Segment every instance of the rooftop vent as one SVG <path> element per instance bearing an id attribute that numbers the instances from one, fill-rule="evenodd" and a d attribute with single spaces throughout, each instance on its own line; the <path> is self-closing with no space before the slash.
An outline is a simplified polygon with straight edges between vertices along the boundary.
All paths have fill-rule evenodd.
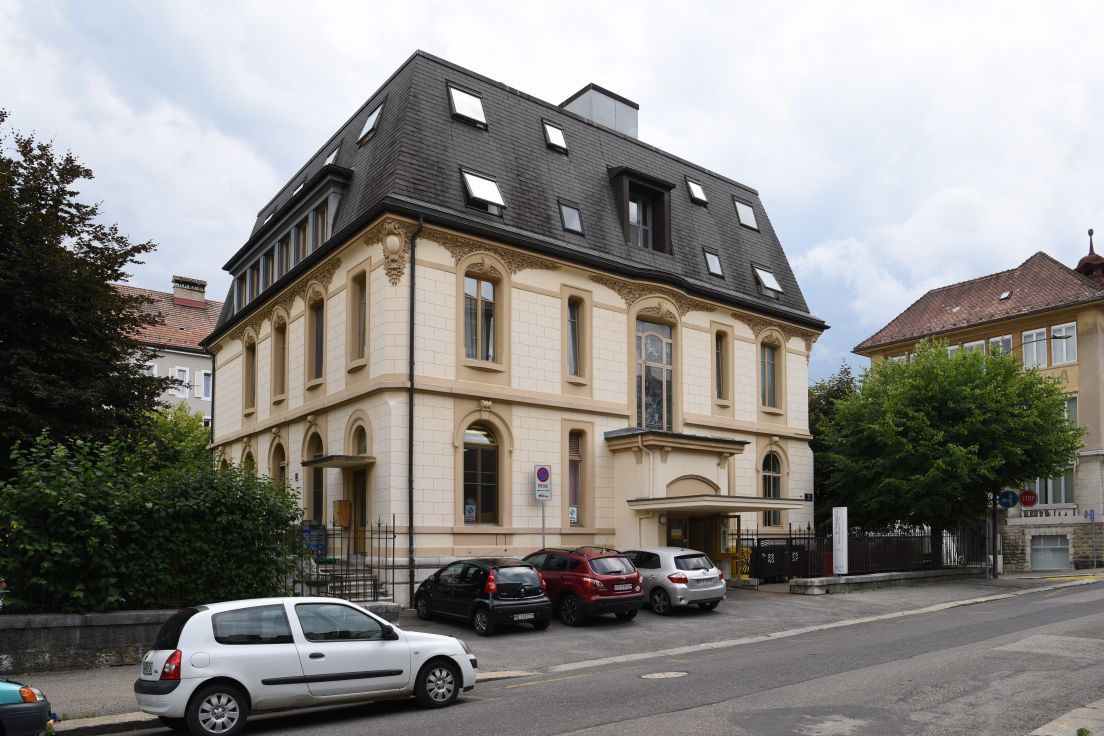
<path id="1" fill-rule="evenodd" d="M 634 138 L 638 138 L 638 104 L 591 82 L 585 87 L 561 103 L 560 107 L 595 122 Z"/>

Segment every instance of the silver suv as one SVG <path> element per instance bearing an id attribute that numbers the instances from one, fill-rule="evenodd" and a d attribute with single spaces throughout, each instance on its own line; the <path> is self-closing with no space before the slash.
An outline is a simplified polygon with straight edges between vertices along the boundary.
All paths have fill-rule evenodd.
<path id="1" fill-rule="evenodd" d="M 703 552 L 679 547 L 656 547 L 627 550 L 622 553 L 631 560 L 642 575 L 646 599 L 654 612 L 660 615 L 667 615 L 673 606 L 684 606 L 695 604 L 705 610 L 713 610 L 726 597 L 727 589 L 722 571 Z"/>

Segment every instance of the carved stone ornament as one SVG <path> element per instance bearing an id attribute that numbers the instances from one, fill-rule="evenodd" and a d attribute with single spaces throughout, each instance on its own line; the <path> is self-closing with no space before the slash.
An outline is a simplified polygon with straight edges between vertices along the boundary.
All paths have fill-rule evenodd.
<path id="1" fill-rule="evenodd" d="M 591 275 L 591 280 L 615 291 L 625 302 L 627 307 L 631 307 L 638 301 L 649 296 L 662 296 L 674 303 L 680 314 L 684 316 L 691 311 L 711 311 L 715 308 L 711 303 L 689 297 L 676 290 L 661 286 L 627 280 L 602 274 Z M 651 316 L 664 316 L 654 314 L 648 311 Z M 674 321 L 673 316 L 667 318 Z"/>
<path id="2" fill-rule="evenodd" d="M 488 253 L 499 259 L 506 267 L 512 275 L 527 269 L 548 270 L 558 270 L 561 266 L 554 261 L 528 253 L 476 240 L 436 228 L 426 227 L 425 232 L 426 239 L 434 241 L 450 252 L 455 265 L 472 253 Z"/>
<path id="3" fill-rule="evenodd" d="M 782 336 L 782 345 L 786 345 L 791 337 L 795 337 L 804 341 L 807 355 L 811 354 L 812 348 L 819 336 L 818 332 L 770 320 L 742 312 L 733 312 L 734 317 L 748 326 L 757 340 L 764 331 L 771 329 L 777 330 Z"/>
<path id="4" fill-rule="evenodd" d="M 388 217 L 381 220 L 371 227 L 362 237 L 362 241 L 367 245 L 371 246 L 377 243 L 382 245 L 385 271 L 392 286 L 397 285 L 405 272 L 405 268 L 410 254 L 410 237 L 416 226 L 412 223 Z"/>
<path id="5" fill-rule="evenodd" d="M 675 314 L 668 309 L 665 309 L 661 302 L 657 302 L 656 304 L 642 308 L 637 313 L 639 316 L 650 317 L 663 320 L 672 323 L 676 323 L 678 319 Z"/>
<path id="6" fill-rule="evenodd" d="M 284 312 L 289 313 L 296 297 L 306 299 L 308 288 L 311 284 L 316 282 L 326 288 L 341 264 L 341 257 L 333 257 L 318 266 L 299 279 L 271 302 L 271 308 L 282 308 Z M 272 315 L 271 310 L 264 310 L 254 315 L 247 321 L 242 322 L 227 334 L 220 343 L 224 344 L 229 341 L 242 339 L 245 331 L 251 329 L 255 335 L 259 335 L 262 323 Z M 212 345 L 211 350 L 213 354 L 221 349 L 221 344 L 217 347 Z"/>

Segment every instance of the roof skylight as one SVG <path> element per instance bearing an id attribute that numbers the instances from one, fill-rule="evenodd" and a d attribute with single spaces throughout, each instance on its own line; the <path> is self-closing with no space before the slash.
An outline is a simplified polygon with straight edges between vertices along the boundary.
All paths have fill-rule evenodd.
<path id="1" fill-rule="evenodd" d="M 692 201 L 699 204 L 707 204 L 708 202 L 704 189 L 701 184 L 693 180 L 687 179 L 687 184 Z"/>
<path id="2" fill-rule="evenodd" d="M 334 163 L 337 155 L 340 149 L 340 146 L 334 148 L 332 152 L 328 156 L 325 161 L 325 165 L 330 165 Z"/>
<path id="3" fill-rule="evenodd" d="M 270 212 L 265 218 L 262 224 L 262 225 L 266 225 L 272 218 L 274 213 Z"/>
<path id="4" fill-rule="evenodd" d="M 559 205 L 562 223 L 565 230 L 582 234 L 583 228 L 580 209 L 575 205 L 560 201 Z"/>
<path id="5" fill-rule="evenodd" d="M 383 102 L 371 112 L 366 120 L 359 138 L 362 142 L 374 132 L 383 107 Z M 336 148 L 334 153 L 336 155 Z"/>
<path id="6" fill-rule="evenodd" d="M 448 88 L 449 90 L 451 108 L 453 116 L 458 117 L 483 127 L 487 126 L 481 98 L 476 95 L 455 87 L 450 84 Z"/>
<path id="7" fill-rule="evenodd" d="M 749 228 L 758 230 L 758 228 L 754 212 L 751 206 L 738 200 L 734 199 L 735 206 L 740 224 Z"/>
<path id="8" fill-rule="evenodd" d="M 772 272 L 762 267 L 753 266 L 754 272 L 761 288 L 767 296 L 777 296 L 783 292 L 782 288 Z"/>
<path id="9" fill-rule="evenodd" d="M 1008 299 L 1011 295 L 1012 292 L 1009 290 L 1005 290 L 1007 291 L 1002 292 L 999 297 L 999 300 L 1004 300 Z"/>
<path id="10" fill-rule="evenodd" d="M 469 199 L 482 204 L 492 205 L 504 209 L 505 204 L 496 182 L 492 179 L 462 169 L 462 175 Z"/>
<path id="11" fill-rule="evenodd" d="M 293 191 L 292 196 L 293 196 L 297 195 L 303 188 L 305 182 L 300 182 Z"/>
<path id="12" fill-rule="evenodd" d="M 714 276 L 723 277 L 723 269 L 718 254 L 708 251 L 703 251 L 704 253 L 709 273 Z"/>
<path id="13" fill-rule="evenodd" d="M 547 121 L 543 121 L 543 126 L 547 145 L 551 148 L 558 150 L 565 153 L 568 151 L 565 136 L 562 128 Z"/>

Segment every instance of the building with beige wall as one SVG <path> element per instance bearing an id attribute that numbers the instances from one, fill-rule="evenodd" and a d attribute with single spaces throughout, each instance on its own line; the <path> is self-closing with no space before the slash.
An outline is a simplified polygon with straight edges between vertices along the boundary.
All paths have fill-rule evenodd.
<path id="1" fill-rule="evenodd" d="M 930 291 L 853 351 L 877 360 L 908 360 L 915 343 L 924 338 L 937 338 L 948 342 L 948 351 L 969 350 L 1014 352 L 1022 357 L 1023 365 L 1059 379 L 1067 394 L 1067 414 L 1087 429 L 1076 460 L 1060 478 L 1039 478 L 1029 487 L 1038 495 L 1038 503 L 1030 508 L 1019 505 L 1003 513 L 1002 547 L 1004 568 L 1009 571 L 1051 570 L 1090 566 L 1094 552 L 1093 527 L 1097 528 L 1099 551 L 1104 552 L 1104 537 L 1099 520 L 1104 501 L 1104 407 L 1102 401 L 1104 358 L 1104 259 L 1094 253 L 1090 235 L 1090 253 L 1071 269 L 1040 251 L 1015 268 Z M 1090 523 L 1090 511 L 1098 523 Z"/>
<path id="2" fill-rule="evenodd" d="M 412 56 L 261 210 L 249 239 L 226 265 L 235 283 L 208 347 L 215 356 L 214 446 L 220 462 L 249 463 L 299 489 L 308 524 L 347 524 L 355 536 L 376 519 L 396 519 L 403 580 L 419 580 L 445 560 L 467 555 L 525 554 L 542 545 L 542 506 L 534 494 L 534 466 L 552 465 L 552 497 L 543 507 L 545 541 L 550 545 L 688 544 L 724 558 L 737 528 L 780 532 L 812 522 L 812 458 L 808 443 L 807 380 L 809 352 L 825 324 L 810 313 L 756 191 L 636 140 L 636 104 L 592 85 L 557 107 L 418 51 Z"/>

